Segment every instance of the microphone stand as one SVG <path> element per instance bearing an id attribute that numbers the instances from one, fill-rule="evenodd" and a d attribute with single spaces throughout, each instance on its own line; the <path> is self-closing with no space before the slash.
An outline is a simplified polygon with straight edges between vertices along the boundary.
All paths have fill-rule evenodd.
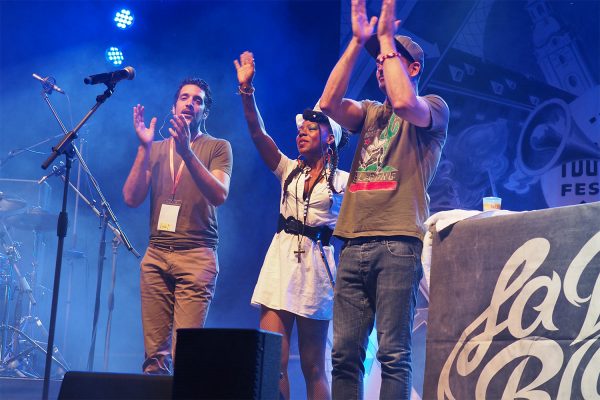
<path id="1" fill-rule="evenodd" d="M 41 95 L 65 134 L 60 142 L 52 148 L 53 152 L 42 164 L 42 169 L 47 169 L 59 155 L 65 154 L 65 167 L 62 205 L 57 224 L 57 233 L 58 239 L 53 291 L 50 322 L 45 367 L 42 399 L 47 400 L 48 396 L 52 357 L 56 324 L 56 319 L 64 243 L 67 231 L 68 218 L 67 209 L 67 203 L 70 171 L 74 154 L 90 178 L 90 181 L 100 196 L 107 213 L 120 233 L 123 242 L 130 252 L 134 249 L 122 230 L 115 216 L 77 148 L 72 145 L 72 141 L 77 138 L 77 133 L 87 121 L 112 94 L 115 88 L 116 82 L 106 82 L 107 88 L 104 93 L 96 97 L 96 103 L 73 130 L 67 131 L 47 96 L 53 89 L 44 87 Z"/>
<path id="2" fill-rule="evenodd" d="M 105 336 L 104 359 L 104 370 L 108 371 L 109 358 L 110 348 L 110 340 L 112 324 L 112 314 L 114 310 L 114 295 L 116 283 L 117 253 L 118 247 L 120 242 L 116 236 L 112 239 L 112 263 L 111 286 L 109 291 L 108 304 L 108 309 L 107 322 Z"/>
<path id="3" fill-rule="evenodd" d="M 94 358 L 96 335 L 97 337 L 97 325 L 99 314 L 99 307 L 102 277 L 103 265 L 105 258 L 106 241 L 105 237 L 106 229 L 110 229 L 114 236 L 113 240 L 112 265 L 112 277 L 108 303 L 109 312 L 107 323 L 105 342 L 104 365 L 106 370 L 108 363 L 108 353 L 110 337 L 111 321 L 112 312 L 114 309 L 114 291 L 116 279 L 116 253 L 118 245 L 125 242 L 121 233 L 123 233 L 107 220 L 107 214 L 105 209 L 100 210 L 88 199 L 70 181 L 68 184 L 71 188 L 84 203 L 87 204 L 97 217 L 101 218 L 101 235 L 98 259 L 98 276 L 94 312 L 92 332 L 92 339 L 89 352 L 88 361 L 88 370 L 92 371 Z M 142 257 L 133 247 L 131 251 L 137 258 Z M 64 181 L 67 179 L 61 173 L 57 173 Z"/>
<path id="4" fill-rule="evenodd" d="M 0 160 L 0 168 L 4 166 L 9 160 L 21 154 L 21 153 L 29 151 L 52 140 L 63 136 L 63 134 L 57 134 L 59 135 L 52 136 L 34 144 L 24 148 L 10 150 L 6 156 Z"/>
<path id="5" fill-rule="evenodd" d="M 70 182 L 68 182 L 70 187 L 85 204 L 87 204 L 97 217 L 103 218 L 102 212 L 88 199 L 85 196 L 77 187 Z M 110 222 L 107 222 L 107 228 L 111 230 L 116 237 L 122 243 L 126 243 L 122 235 L 122 231 L 120 230 Z M 142 256 L 134 249 L 136 248 L 131 248 L 131 252 L 138 258 Z M 65 178 L 62 173 L 58 173 L 55 175 L 61 176 L 62 180 L 65 181 Z"/>
<path id="6" fill-rule="evenodd" d="M 104 207 L 101 216 L 101 235 L 99 244 L 97 266 L 97 281 L 95 299 L 91 339 L 87 365 L 88 371 L 93 371 L 94 358 L 98 318 L 99 318 L 100 300 L 104 262 L 106 247 L 106 238 L 107 220 L 108 216 Z"/>

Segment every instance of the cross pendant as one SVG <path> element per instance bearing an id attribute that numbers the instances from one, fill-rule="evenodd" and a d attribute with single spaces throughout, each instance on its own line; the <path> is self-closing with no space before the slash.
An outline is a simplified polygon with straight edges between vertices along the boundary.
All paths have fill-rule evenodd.
<path id="1" fill-rule="evenodd" d="M 301 261 L 301 254 L 304 253 L 305 253 L 305 251 L 301 249 L 300 244 L 302 242 L 299 242 L 298 245 L 298 250 L 296 251 L 294 251 L 294 253 L 297 257 L 297 262 L 300 263 Z"/>

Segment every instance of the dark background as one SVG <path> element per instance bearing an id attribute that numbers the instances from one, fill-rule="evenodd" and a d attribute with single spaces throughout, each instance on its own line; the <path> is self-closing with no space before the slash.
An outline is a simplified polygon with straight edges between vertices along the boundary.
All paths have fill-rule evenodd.
<path id="1" fill-rule="evenodd" d="M 83 77 L 132 65 L 136 70 L 135 80 L 119 82 L 115 92 L 79 132 L 84 157 L 137 251 L 144 253 L 148 236 L 148 202 L 136 209 L 126 208 L 120 192 L 133 160 L 138 142 L 132 127 L 132 106 L 145 104 L 147 121 L 157 115 L 159 127 L 168 116 L 179 81 L 186 76 L 200 76 L 210 83 L 215 101 L 206 125 L 211 134 L 231 141 L 235 159 L 229 200 L 219 208 L 220 273 L 215 297 L 206 326 L 258 328 L 258 312 L 248 304 L 262 261 L 276 226 L 280 185 L 262 163 L 250 141 L 240 105 L 233 59 L 246 49 L 254 52 L 257 63 L 256 97 L 268 130 L 286 155 L 296 157 L 294 114 L 314 105 L 337 58 L 349 39 L 349 1 L 1 1 L 0 7 L 0 190 L 6 197 L 23 197 L 28 207 L 42 205 L 52 223 L 60 208 L 62 185 L 59 178 L 50 177 L 47 203 L 37 197 L 44 186 L 16 180 L 37 180 L 46 173 L 40 167 L 58 138 L 23 152 L 18 151 L 62 133 L 41 96 L 41 85 L 30 75 L 53 76 L 69 96 L 53 93 L 49 98 L 67 127 L 72 129 L 89 110 L 105 87 L 83 85 Z M 581 179 L 587 189 L 598 183 L 600 101 L 600 57 L 600 4 L 596 1 L 434 1 L 397 2 L 398 17 L 403 20 L 402 33 L 413 36 L 427 52 L 420 93 L 439 93 L 450 104 L 451 120 L 442 162 L 430 191 L 432 211 L 456 208 L 480 209 L 481 197 L 495 192 L 503 198 L 503 207 L 518 211 L 600 200 L 592 189 L 579 196 L 557 196 L 564 184 L 577 184 L 576 178 L 556 176 L 563 165 L 571 167 L 587 162 L 591 168 Z M 75 195 L 69 192 L 70 225 L 65 248 L 77 257 L 65 257 L 61 283 L 56 344 L 73 369 L 85 369 L 90 341 L 98 259 L 99 221 L 84 203 L 74 210 Z M 120 246 L 116 254 L 116 288 L 108 371 L 139 372 L 143 356 L 139 298 L 139 260 Z M 21 269 L 28 274 L 36 270 L 38 305 L 35 310 L 47 327 L 56 251 L 54 227 L 42 233 L 44 244 L 35 251 L 33 231 L 16 228 L 5 213 L 0 217 L 15 240 L 21 242 Z M 363 54 L 349 93 L 356 98 L 383 99 L 373 78 L 375 69 L 372 60 Z M 95 367 L 102 370 L 112 255 L 109 242 L 104 267 Z M 539 125 L 552 125 L 558 118 L 541 105 L 550 101 L 572 105 L 565 119 L 572 124 L 559 124 L 554 138 L 545 131 L 543 151 L 530 145 L 538 115 Z M 128 6 L 136 16 L 133 27 L 122 32 L 113 25 L 114 12 Z M 110 66 L 104 59 L 104 51 L 113 44 L 123 49 L 126 59 L 121 67 Z M 553 81 L 544 69 L 565 49 L 569 50 L 555 69 L 560 82 Z M 341 160 L 341 167 L 348 170 L 356 139 L 352 139 Z M 579 87 L 569 87 L 567 77 L 574 73 L 587 79 Z M 79 184 L 84 194 L 99 201 L 83 175 Z M 368 1 L 369 14 L 378 14 L 380 1 Z M 580 128 L 575 122 L 574 113 L 579 112 L 588 127 Z M 577 151 L 563 149 L 562 144 L 582 142 Z M 17 296 L 8 305 L 14 311 Z"/>
<path id="2" fill-rule="evenodd" d="M 80 131 L 84 157 L 133 245 L 143 255 L 148 240 L 148 201 L 135 210 L 125 206 L 120 192 L 133 160 L 138 142 L 132 127 L 132 107 L 139 103 L 145 105 L 147 124 L 153 115 L 159 118 L 157 129 L 170 112 L 177 85 L 186 76 L 203 77 L 212 87 L 214 103 L 206 127 L 211 134 L 231 141 L 235 156 L 229 201 L 218 210 L 220 239 L 220 271 L 215 298 L 206 325 L 212 327 L 258 327 L 258 312 L 248 304 L 258 273 L 277 223 L 279 184 L 260 160 L 249 138 L 241 109 L 233 60 L 246 50 L 254 51 L 257 65 L 256 96 L 268 130 L 285 153 L 295 158 L 295 114 L 314 105 L 339 54 L 339 6 L 338 2 L 226 1 L 62 2 L 1 1 L 0 113 L 1 125 L 0 157 L 62 132 L 41 96 L 41 84 L 30 77 L 32 73 L 54 77 L 69 97 L 54 92 L 49 98 L 68 128 L 73 127 L 95 103 L 95 98 L 105 87 L 83 85 L 85 75 L 118 69 L 104 61 L 104 49 L 116 43 L 126 54 L 123 66 L 130 65 L 136 69 L 135 80 L 120 82 L 111 98 L 107 100 Z M 74 193 L 68 195 L 70 224 L 65 249 L 82 251 L 85 258 L 65 259 L 61 284 L 56 343 L 73 369 L 85 369 L 90 341 L 98 259 L 99 221 L 83 202 L 74 213 Z M 140 372 L 143 355 L 139 297 L 139 260 L 119 245 L 117 256 L 116 294 L 112 329 L 109 371 Z M 4 196 L 25 198 L 30 206 L 37 205 L 38 184 L 12 181 L 17 179 L 36 180 L 47 173 L 40 168 L 54 140 L 11 158 L 5 158 L 0 173 Z M 108 238 L 95 366 L 101 370 L 110 281 L 112 233 L 108 232 Z M 56 249 L 54 228 L 44 234 L 46 246 L 39 253 L 40 284 L 51 289 Z M 22 244 L 23 272 L 30 272 L 33 255 L 33 232 L 8 228 Z M 59 212 L 63 181 L 55 177 L 48 180 L 52 190 L 45 209 L 54 216 Z M 136 18 L 131 30 L 122 31 L 113 26 L 114 13 L 127 4 Z M 37 311 L 47 326 L 49 319 L 50 291 L 41 289 Z M 99 200 L 84 177 L 80 185 L 85 195 Z M 71 175 L 76 178 L 78 162 Z M 162 133 L 168 135 L 168 121 Z"/>

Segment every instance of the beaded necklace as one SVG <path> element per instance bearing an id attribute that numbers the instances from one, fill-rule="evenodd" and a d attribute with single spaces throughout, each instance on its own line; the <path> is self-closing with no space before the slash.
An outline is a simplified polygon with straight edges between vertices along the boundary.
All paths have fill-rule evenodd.
<path id="1" fill-rule="evenodd" d="M 300 248 L 301 246 L 304 234 L 304 229 L 306 225 L 311 196 L 314 189 L 323 177 L 327 178 L 327 165 L 325 165 L 316 177 L 312 186 L 308 185 L 310 190 L 306 191 L 304 186 L 302 196 L 303 204 L 303 208 L 302 231 L 297 234 L 298 246 L 297 251 L 294 251 L 297 257 L 297 262 L 301 263 L 301 254 L 306 252 Z M 299 220 L 299 208 L 298 204 L 299 200 L 298 192 L 299 176 L 296 180 L 295 189 L 296 216 L 296 220 Z M 305 166 L 302 172 L 305 176 L 305 181 L 310 178 L 311 167 Z M 329 195 L 331 205 L 334 197 L 328 184 L 326 182 L 326 185 Z"/>

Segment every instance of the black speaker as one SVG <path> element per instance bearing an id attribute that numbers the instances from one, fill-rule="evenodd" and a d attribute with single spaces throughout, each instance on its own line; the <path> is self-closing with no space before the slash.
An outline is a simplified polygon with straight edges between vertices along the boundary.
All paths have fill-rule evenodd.
<path id="1" fill-rule="evenodd" d="M 167 400 L 171 399 L 172 389 L 172 377 L 163 375 L 122 374 L 118 373 L 103 373 L 70 371 L 65 374 L 57 400 L 81 400 L 85 399 L 96 400 L 143 400 L 147 399 L 158 400 Z"/>
<path id="2" fill-rule="evenodd" d="M 173 384 L 173 400 L 194 399 L 278 399 L 279 395 L 280 363 L 282 335 L 261 330 L 241 329 L 178 329 Z"/>

